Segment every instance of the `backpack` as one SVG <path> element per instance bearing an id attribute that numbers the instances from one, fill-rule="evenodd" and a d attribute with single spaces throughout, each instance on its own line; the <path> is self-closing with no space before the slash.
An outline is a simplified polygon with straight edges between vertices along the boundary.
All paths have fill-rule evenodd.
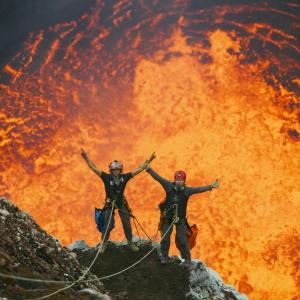
<path id="1" fill-rule="evenodd" d="M 95 208 L 95 222 L 97 226 L 98 232 L 99 230 L 102 234 L 103 233 L 104 225 L 104 220 L 103 209 L 97 208 Z M 109 229 L 109 231 L 113 230 L 113 229 L 115 225 L 115 220 L 113 215 L 111 221 Z"/>

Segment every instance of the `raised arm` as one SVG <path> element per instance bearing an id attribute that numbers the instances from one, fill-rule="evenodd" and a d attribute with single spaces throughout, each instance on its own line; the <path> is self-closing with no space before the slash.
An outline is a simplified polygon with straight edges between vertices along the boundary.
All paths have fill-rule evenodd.
<path id="1" fill-rule="evenodd" d="M 152 169 L 149 166 L 146 171 L 157 181 L 160 183 L 166 192 L 170 190 L 171 188 L 172 190 L 172 182 L 162 177 Z"/>
<path id="2" fill-rule="evenodd" d="M 101 177 L 102 173 L 103 172 L 99 170 L 89 158 L 86 152 L 82 149 L 81 150 L 81 155 L 87 164 L 94 173 L 100 177 Z"/>
<path id="3" fill-rule="evenodd" d="M 212 184 L 207 186 L 197 187 L 186 187 L 186 194 L 187 192 L 188 196 L 190 196 L 197 193 L 201 193 L 203 192 L 210 191 L 215 188 L 217 188 L 219 187 L 219 183 L 218 179 Z"/>
<path id="4" fill-rule="evenodd" d="M 149 159 L 148 159 L 137 168 L 135 169 L 131 172 L 133 177 L 137 175 L 147 168 L 148 168 L 150 163 L 156 158 L 155 153 L 152 153 Z"/>

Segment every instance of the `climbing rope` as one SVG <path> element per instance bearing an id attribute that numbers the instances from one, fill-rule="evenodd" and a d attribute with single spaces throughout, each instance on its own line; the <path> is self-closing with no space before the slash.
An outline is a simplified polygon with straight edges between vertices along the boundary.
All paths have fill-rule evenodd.
<path id="1" fill-rule="evenodd" d="M 143 257 L 128 267 L 122 270 L 117 272 L 110 275 L 109 275 L 95 279 L 85 280 L 80 282 L 93 282 L 95 281 L 108 279 L 112 277 L 116 276 L 132 268 L 142 261 L 154 251 L 157 247 L 157 245 L 154 245 L 150 251 L 146 253 Z M 165 237 L 173 225 L 174 224 L 174 220 L 170 225 L 166 231 L 163 235 L 160 241 L 161 242 Z"/>
<path id="2" fill-rule="evenodd" d="M 9 275 L 0 273 L 0 277 L 12 278 L 13 279 L 24 280 L 34 282 L 54 283 L 71 284 L 67 286 L 56 291 L 52 293 L 41 297 L 28 299 L 29 300 L 34 300 L 45 299 L 50 297 L 61 292 L 70 288 L 77 283 L 85 283 L 98 281 L 107 279 L 118 275 L 132 268 L 138 264 L 142 261 L 154 251 L 157 247 L 157 245 L 154 245 L 151 250 L 147 253 L 140 259 L 128 267 L 118 272 L 99 278 L 87 280 L 82 280 L 90 270 L 98 257 L 102 247 L 103 243 L 102 242 L 94 259 L 82 276 L 80 276 L 78 280 L 74 281 L 66 281 L 44 280 L 36 279 L 32 278 L 28 278 L 20 276 Z M 151 241 L 154 242 L 149 236 L 141 225 L 136 217 L 131 214 L 131 217 L 133 217 L 134 223 L 139 236 L 140 242 L 141 244 L 141 240 L 139 232 L 135 222 L 135 220 L 142 230 Z M 103 239 L 105 239 L 109 228 L 113 213 L 115 203 L 113 202 L 109 220 Z M 178 221 L 177 213 L 172 222 L 160 241 L 161 242 L 174 224 Z M 171 206 L 167 211 L 164 212 L 164 215 L 172 208 Z M 157 236 L 159 230 L 157 230 L 155 237 Z"/>
<path id="3" fill-rule="evenodd" d="M 139 239 L 139 245 L 141 245 L 141 238 L 137 225 L 136 226 L 135 218 L 133 218 L 133 222 L 135 226 Z"/>
<path id="4" fill-rule="evenodd" d="M 150 241 L 155 242 L 154 240 L 150 238 L 150 237 L 141 225 L 138 220 L 135 216 L 132 216 L 135 223 L 135 221 L 136 221 L 138 225 L 139 225 L 141 229 Z"/>
<path id="5" fill-rule="evenodd" d="M 8 275 L 6 274 L 0 273 L 0 276 L 3 277 L 9 278 L 29 281 L 33 282 L 54 283 L 64 283 L 68 284 L 71 283 L 71 284 L 52 293 L 41 297 L 28 299 L 26 300 L 32 300 L 45 299 L 57 294 L 62 291 L 70 288 L 77 283 L 85 283 L 98 281 L 105 280 L 123 273 L 132 268 L 138 264 L 151 254 L 157 247 L 157 245 L 154 245 L 151 250 L 144 255 L 144 256 L 134 263 L 126 268 L 122 270 L 112 274 L 102 277 L 94 279 L 85 280 L 81 280 L 89 271 L 98 257 L 101 247 L 99 249 L 93 261 L 85 272 L 78 280 L 74 281 L 64 281 L 44 280 L 36 279 L 19 276 Z M 160 241 L 161 242 L 165 237 L 175 222 L 173 221 L 165 233 L 162 237 Z M 109 222 L 109 224 L 111 219 L 112 213 L 111 214 Z M 105 235 L 107 234 L 107 230 L 106 229 Z"/>
<path id="6" fill-rule="evenodd" d="M 70 288 L 81 281 L 86 275 L 90 270 L 94 264 L 100 253 L 101 249 L 103 245 L 103 243 L 102 241 L 101 245 L 98 250 L 95 257 L 90 265 L 85 271 L 82 276 L 80 276 L 78 280 L 75 281 L 69 285 L 58 290 L 54 292 L 41 297 L 28 299 L 29 300 L 36 300 L 45 299 L 50 297 L 61 292 Z M 115 201 L 113 201 L 109 219 L 103 239 L 103 242 L 104 241 L 109 229 L 114 209 Z"/>

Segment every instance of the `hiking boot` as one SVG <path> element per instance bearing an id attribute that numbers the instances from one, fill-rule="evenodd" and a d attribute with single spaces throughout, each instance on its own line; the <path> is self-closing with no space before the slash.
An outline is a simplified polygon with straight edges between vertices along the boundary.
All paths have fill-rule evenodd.
<path id="1" fill-rule="evenodd" d="M 184 268 L 190 270 L 193 268 L 192 262 L 188 260 L 188 261 L 181 262 L 179 265 L 179 266 Z"/>
<path id="2" fill-rule="evenodd" d="M 138 252 L 139 251 L 139 247 L 134 243 L 132 241 L 128 241 L 128 244 L 130 248 L 133 252 Z"/>
<path id="3" fill-rule="evenodd" d="M 100 246 L 101 248 L 99 252 L 100 254 L 104 253 L 108 245 L 108 243 L 106 242 L 102 242 L 102 244 Z"/>
<path id="4" fill-rule="evenodd" d="M 166 265 L 169 263 L 169 258 L 167 257 L 162 256 L 160 260 L 161 264 Z"/>

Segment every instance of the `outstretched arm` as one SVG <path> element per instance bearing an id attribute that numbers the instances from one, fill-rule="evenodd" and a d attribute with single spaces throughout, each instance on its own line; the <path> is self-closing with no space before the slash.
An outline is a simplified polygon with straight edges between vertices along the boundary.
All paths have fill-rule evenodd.
<path id="1" fill-rule="evenodd" d="M 217 188 L 219 187 L 219 183 L 218 179 L 211 185 L 199 187 L 187 187 L 186 190 L 187 194 L 190 196 L 197 193 L 201 193 L 203 192 L 210 191 L 215 188 Z"/>
<path id="2" fill-rule="evenodd" d="M 94 173 L 100 177 L 101 177 L 102 173 L 103 172 L 99 170 L 89 158 L 86 152 L 82 149 L 81 150 L 81 155 L 86 162 L 87 164 Z"/>
<path id="3" fill-rule="evenodd" d="M 152 169 L 149 166 L 146 171 L 156 180 L 160 183 L 166 192 L 170 190 L 171 188 L 172 190 L 172 182 L 162 177 Z"/>
<path id="4" fill-rule="evenodd" d="M 147 168 L 148 168 L 150 163 L 156 158 L 155 153 L 152 153 L 149 159 L 148 159 L 142 164 L 137 168 L 131 172 L 133 177 L 140 173 Z"/>

